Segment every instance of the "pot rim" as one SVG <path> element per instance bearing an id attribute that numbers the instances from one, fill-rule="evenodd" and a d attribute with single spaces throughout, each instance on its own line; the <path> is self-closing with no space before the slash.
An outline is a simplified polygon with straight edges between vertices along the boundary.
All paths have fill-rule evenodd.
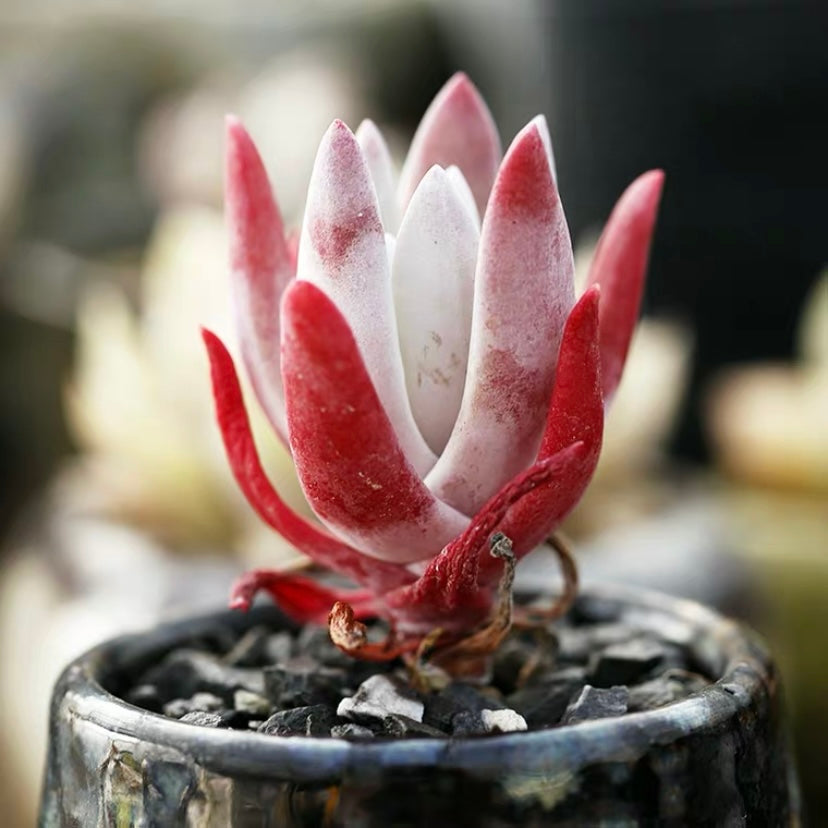
<path id="1" fill-rule="evenodd" d="M 716 728 L 756 703 L 758 698 L 767 695 L 773 678 L 769 653 L 755 635 L 743 626 L 696 602 L 634 587 L 598 584 L 582 588 L 579 597 L 624 607 L 624 620 L 634 619 L 637 611 L 659 620 L 684 643 L 700 642 L 704 651 L 695 653 L 719 679 L 702 691 L 658 709 L 547 729 L 468 738 L 427 739 L 423 738 L 358 742 L 332 737 L 281 737 L 250 732 L 207 728 L 182 722 L 135 707 L 104 689 L 101 682 L 118 667 L 167 648 L 220 620 L 235 621 L 235 626 L 251 627 L 261 614 L 242 616 L 227 611 L 165 624 L 147 632 L 126 635 L 106 641 L 77 658 L 64 671 L 54 691 L 53 710 L 60 705 L 66 713 L 124 737 L 147 741 L 186 755 L 204 767 L 220 774 L 283 777 L 299 782 L 320 782 L 354 772 L 433 766 L 491 775 L 493 766 L 510 767 L 510 773 L 525 769 L 553 773 L 600 762 L 626 762 L 637 759 L 655 744 L 667 744 L 693 732 Z"/>

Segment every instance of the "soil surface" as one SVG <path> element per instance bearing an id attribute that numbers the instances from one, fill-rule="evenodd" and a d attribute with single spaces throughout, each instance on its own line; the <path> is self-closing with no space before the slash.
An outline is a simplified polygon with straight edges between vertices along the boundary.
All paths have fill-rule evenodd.
<path id="1" fill-rule="evenodd" d="M 578 601 L 567 617 L 548 629 L 512 632 L 494 656 L 489 673 L 477 680 L 452 681 L 440 670 L 426 666 L 412 684 L 410 671 L 400 660 L 380 665 L 355 661 L 334 647 L 325 629 L 313 627 L 299 629 L 254 627 L 240 636 L 231 629 L 219 626 L 209 635 L 172 650 L 141 674 L 127 676 L 118 694 L 138 707 L 192 724 L 251 731 L 278 736 L 335 737 L 356 740 L 391 738 L 441 738 L 479 736 L 512 731 L 543 729 L 656 708 L 684 698 L 711 683 L 686 648 L 660 636 L 658 632 L 623 623 L 591 602 Z"/>

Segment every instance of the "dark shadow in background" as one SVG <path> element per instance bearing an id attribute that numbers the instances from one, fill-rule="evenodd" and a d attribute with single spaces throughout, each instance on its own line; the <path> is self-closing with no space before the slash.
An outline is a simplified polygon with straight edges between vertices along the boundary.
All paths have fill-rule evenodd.
<path id="1" fill-rule="evenodd" d="M 828 3 L 787 0 L 743 2 L 626 0 L 572 0 L 545 6 L 551 59 L 551 121 L 572 237 L 603 220 L 620 192 L 639 172 L 659 165 L 667 171 L 666 191 L 653 253 L 646 301 L 648 311 L 671 312 L 688 321 L 697 338 L 694 370 L 675 445 L 678 455 L 695 459 L 707 456 L 701 428 L 700 394 L 716 368 L 729 362 L 791 356 L 797 317 L 808 288 L 828 259 L 828 168 L 826 164 L 828 91 Z"/>

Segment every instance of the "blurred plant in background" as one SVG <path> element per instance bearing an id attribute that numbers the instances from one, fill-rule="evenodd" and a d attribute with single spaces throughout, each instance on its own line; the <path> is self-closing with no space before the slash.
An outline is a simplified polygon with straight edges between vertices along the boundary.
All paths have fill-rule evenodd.
<path id="1" fill-rule="evenodd" d="M 69 497 L 76 497 L 79 509 L 137 526 L 174 548 L 244 552 L 247 530 L 246 511 L 240 507 L 220 461 L 222 456 L 203 403 L 210 388 L 203 380 L 203 358 L 193 334 L 201 324 L 213 324 L 229 332 L 229 308 L 221 293 L 226 280 L 226 250 L 221 216 L 205 207 L 171 209 L 162 214 L 150 243 L 141 280 L 141 315 L 135 313 L 125 293 L 110 283 L 92 284 L 82 297 L 77 329 L 78 343 L 76 367 L 67 390 L 67 406 L 71 428 L 82 453 L 72 473 L 74 478 Z M 290 488 L 291 465 L 280 445 L 265 439 L 276 476 Z M 297 487 L 293 487 L 293 502 L 302 503 Z"/>
<path id="2" fill-rule="evenodd" d="M 718 460 L 727 474 L 737 480 L 760 486 L 828 494 L 828 271 L 816 283 L 804 307 L 799 327 L 799 360 L 793 364 L 777 363 L 735 367 L 721 375 L 710 393 L 709 406 L 710 429 Z"/>
<path id="3" fill-rule="evenodd" d="M 766 610 L 754 620 L 760 631 L 770 639 L 784 675 L 793 716 L 801 776 L 807 790 L 821 790 L 825 732 L 828 722 L 825 688 L 828 681 L 828 655 L 823 634 L 828 625 L 828 503 L 828 273 L 823 273 L 811 292 L 802 313 L 798 332 L 799 356 L 797 362 L 735 366 L 723 373 L 709 391 L 708 426 L 722 475 L 715 502 L 722 519 L 724 542 L 747 561 L 759 583 Z"/>

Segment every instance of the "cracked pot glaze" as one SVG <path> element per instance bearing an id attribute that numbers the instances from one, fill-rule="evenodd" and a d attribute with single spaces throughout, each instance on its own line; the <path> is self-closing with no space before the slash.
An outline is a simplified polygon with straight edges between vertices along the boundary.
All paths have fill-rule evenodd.
<path id="1" fill-rule="evenodd" d="M 687 647 L 698 665 L 717 681 L 701 692 L 659 709 L 546 730 L 469 739 L 416 739 L 355 743 L 333 738 L 289 738 L 193 726 L 136 708 L 113 695 L 126 676 L 153 663 L 168 651 L 223 625 L 241 632 L 257 624 L 286 625 L 273 608 L 257 608 L 248 614 L 226 613 L 166 625 L 146 634 L 123 637 L 100 645 L 68 666 L 55 688 L 51 710 L 50 741 L 40 823 L 45 828 L 76 826 L 286 826 L 472 826 L 615 825 L 798 825 L 799 813 L 797 786 L 781 718 L 781 696 L 777 673 L 764 646 L 742 627 L 697 604 L 648 592 L 612 586 L 587 588 L 577 602 L 580 615 L 599 621 L 612 617 Z"/>

